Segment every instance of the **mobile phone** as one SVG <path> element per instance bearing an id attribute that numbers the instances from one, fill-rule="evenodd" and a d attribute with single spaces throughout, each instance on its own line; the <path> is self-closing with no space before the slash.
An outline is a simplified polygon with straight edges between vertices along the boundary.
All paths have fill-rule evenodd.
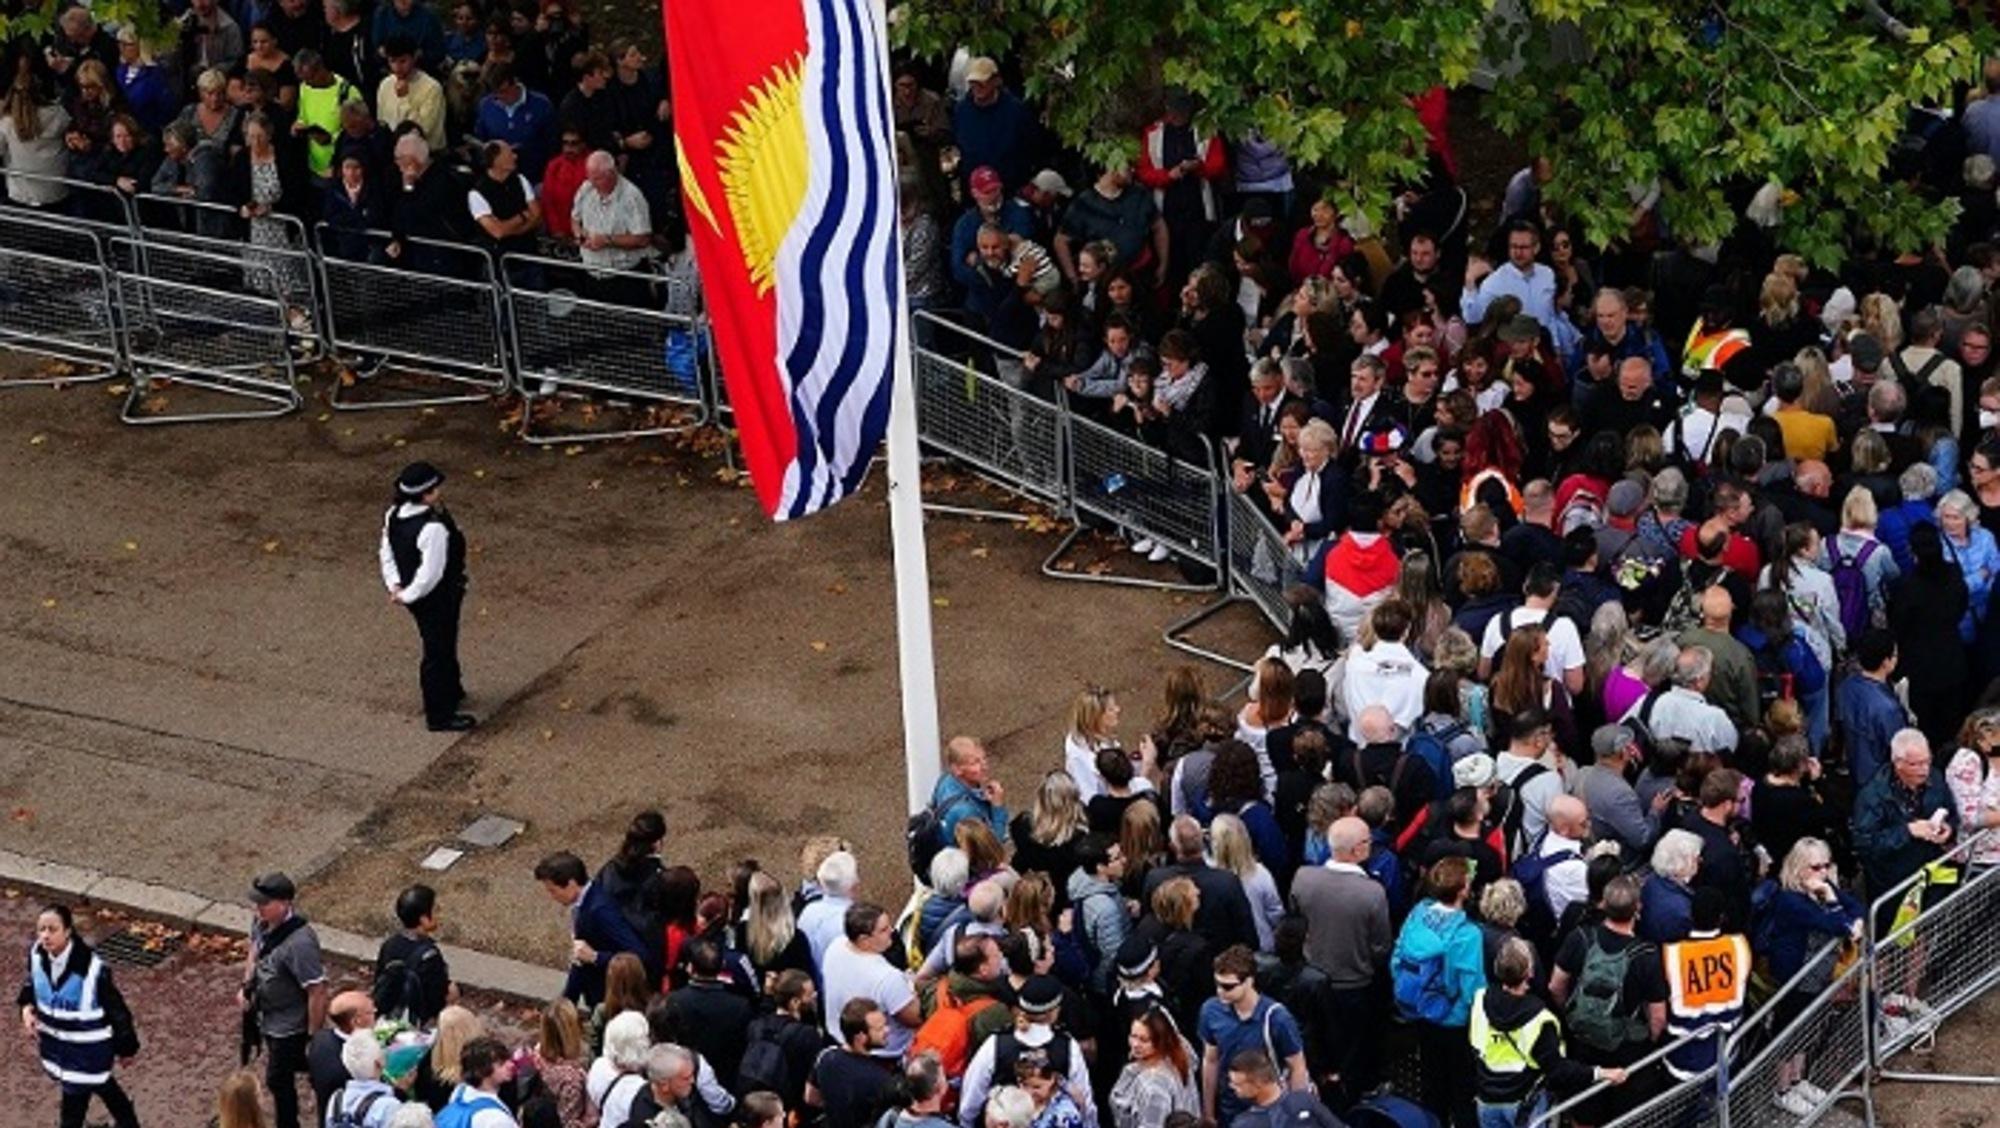
<path id="1" fill-rule="evenodd" d="M 1946 809 L 1941 807 L 1934 812 L 1929 821 L 1935 829 L 1941 830 L 1945 827 L 1948 813 Z"/>

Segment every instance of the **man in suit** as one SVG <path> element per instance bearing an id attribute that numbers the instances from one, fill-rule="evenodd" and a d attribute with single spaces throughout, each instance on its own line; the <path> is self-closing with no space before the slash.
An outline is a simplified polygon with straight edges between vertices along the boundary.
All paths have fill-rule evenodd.
<path id="1" fill-rule="evenodd" d="M 589 1008 L 603 999 L 606 971 L 614 955 L 628 951 L 645 958 L 649 948 L 633 930 L 611 895 L 590 881 L 584 863 L 574 854 L 560 851 L 543 859 L 534 869 L 534 876 L 551 898 L 571 911 L 572 961 L 562 996 Z M 655 981 L 662 979 L 664 969 L 648 967 L 649 977 Z"/>
<path id="2" fill-rule="evenodd" d="M 1278 362 L 1270 358 L 1260 358 L 1250 372 L 1250 392 L 1241 405 L 1234 459 L 1237 464 L 1246 464 L 1256 473 L 1269 468 L 1278 443 L 1277 434 L 1278 412 L 1293 399 L 1286 391 L 1283 371 Z"/>
<path id="3" fill-rule="evenodd" d="M 1359 450 L 1361 438 L 1372 430 L 1381 430 L 1393 421 L 1393 393 L 1386 389 L 1386 366 L 1379 356 L 1364 353 L 1353 361 L 1350 371 L 1349 395 L 1341 407 L 1341 418 L 1338 428 L 1340 443 L 1338 457 L 1343 468 L 1351 472 L 1360 463 Z"/>

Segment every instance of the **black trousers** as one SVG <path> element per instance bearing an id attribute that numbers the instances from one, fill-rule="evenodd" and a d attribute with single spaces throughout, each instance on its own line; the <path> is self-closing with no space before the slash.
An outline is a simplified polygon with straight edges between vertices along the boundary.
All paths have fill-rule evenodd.
<path id="1" fill-rule="evenodd" d="M 272 1096 L 275 1115 L 273 1128 L 300 1128 L 300 1105 L 296 1077 L 308 1071 L 306 1050 L 310 1036 L 302 1033 L 283 1037 L 265 1036 L 265 1083 Z"/>
<path id="2" fill-rule="evenodd" d="M 458 654 L 459 623 L 464 591 L 438 589 L 407 607 L 416 623 L 422 644 L 420 683 L 426 718 L 431 724 L 451 719 L 464 696 Z"/>
<path id="3" fill-rule="evenodd" d="M 62 1089 L 59 1128 L 84 1128 L 87 1112 L 91 1098 L 95 1096 L 101 1100 L 117 1128 L 138 1128 L 139 1122 L 132 1102 L 114 1077 L 100 1085 L 91 1087 L 65 1085 Z"/>
<path id="4" fill-rule="evenodd" d="M 1346 1110 L 1374 1088 L 1377 1080 L 1378 1047 L 1382 1036 L 1376 986 L 1372 984 L 1361 988 L 1335 989 L 1330 992 L 1328 1001 L 1331 1011 L 1341 1019 L 1329 1025 L 1328 1067 L 1340 1077 L 1339 1090 L 1328 1103 L 1338 1111 Z"/>
<path id="5" fill-rule="evenodd" d="M 1474 1099 L 1476 1078 L 1474 1058 L 1466 1027 L 1443 1027 L 1428 1022 L 1417 1022 L 1416 1027 L 1419 1045 L 1423 1105 L 1455 1128 L 1476 1128 L 1477 1116 Z"/>

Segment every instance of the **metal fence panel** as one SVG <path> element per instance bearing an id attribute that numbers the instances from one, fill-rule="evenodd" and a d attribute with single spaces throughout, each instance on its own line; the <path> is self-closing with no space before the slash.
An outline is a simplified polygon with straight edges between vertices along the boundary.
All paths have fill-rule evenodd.
<path id="1" fill-rule="evenodd" d="M 481 390 L 475 395 L 420 400 L 408 399 L 377 405 L 340 404 L 336 406 L 415 406 L 421 403 L 462 402 L 506 390 L 508 363 L 502 328 L 504 295 L 489 257 L 475 248 L 410 239 L 395 259 L 384 254 L 390 237 L 382 232 L 332 232 L 322 225 L 319 234 L 329 337 L 337 350 L 370 354 Z"/>
<path id="2" fill-rule="evenodd" d="M 557 260 L 510 255 L 501 262 L 508 285 L 508 313 L 518 372 L 521 380 L 704 407 L 701 340 L 695 318 L 668 313 L 667 279 L 638 272 L 596 270 Z"/>
<path id="3" fill-rule="evenodd" d="M 1280 632 L 1289 629 L 1291 612 L 1284 598 L 1287 588 L 1305 581 L 1304 568 L 1254 497 L 1230 490 L 1226 507 L 1228 571 L 1233 590 L 1254 603 L 1269 623 Z"/>
<path id="4" fill-rule="evenodd" d="M 1071 467 L 1072 503 L 1076 508 L 1155 541 L 1182 556 L 1214 569 L 1222 561 L 1217 540 L 1219 522 L 1217 476 L 1213 467 L 1175 457 L 1099 424 L 1065 411 L 1064 416 Z"/>
<path id="5" fill-rule="evenodd" d="M 1724 1113 L 1724 1124 L 1744 1126 L 1792 1122 L 1811 1123 L 1827 1113 L 1863 1076 L 1868 1066 L 1866 1009 L 1859 1000 L 1869 971 L 1865 960 L 1858 959 L 1838 974 L 1827 976 L 1838 955 L 1838 947 L 1827 947 L 1732 1038 L 1732 1051 L 1748 1041 L 1762 1045 L 1753 1058 L 1730 1069 Z M 1798 1117 L 1779 1108 L 1776 1102 L 1782 1092 L 1806 1093 L 1792 1088 L 1801 1079 L 1829 1095 L 1808 1116 Z M 1798 989 L 1810 972 L 1813 982 L 1826 975 L 1829 986 L 1814 997 L 1800 999 Z"/>
<path id="6" fill-rule="evenodd" d="M 1877 1021 L 1872 1063 L 1885 1069 L 1893 1056 L 1935 1033 L 1941 1024 L 2000 983 L 2000 927 L 1995 927 L 1995 910 L 2000 908 L 2000 867 L 1984 867 L 1966 872 L 1915 919 L 1873 940 Z M 1970 857 L 1983 835 L 1965 841 L 1947 857 L 1955 859 Z M 1900 901 L 1910 884 L 1877 900 L 1876 907 Z M 1965 1077 L 1943 1078 L 1927 1074 L 1926 1078 L 1985 1082 L 1986 1078 Z"/>
<path id="7" fill-rule="evenodd" d="M 8 169 L 4 174 L 5 192 L 0 192 L 6 207 L 51 219 L 92 232 L 103 240 L 134 236 L 138 230 L 134 201 L 114 187 L 65 177 L 58 177 Z M 38 206 L 20 202 L 19 188 L 38 189 L 45 193 L 60 193 L 63 197 L 56 202 Z"/>
<path id="8" fill-rule="evenodd" d="M 1687 1080 L 1678 1082 L 1643 1104 L 1609 1121 L 1603 1128 L 1697 1128 L 1708 1123 L 1713 1116 L 1716 1105 L 1716 1070 L 1712 1068 Z"/>
<path id="9" fill-rule="evenodd" d="M 1066 505 L 1068 485 L 1063 472 L 1061 416 L 1057 405 L 1005 384 L 979 371 L 972 363 L 927 350 L 917 350 L 913 358 L 913 376 L 917 384 L 919 438 L 925 445 L 968 464 L 989 478 L 1060 510 Z"/>
<path id="10" fill-rule="evenodd" d="M 6 385 L 46 385 L 108 378 L 121 370 L 123 358 L 114 284 L 109 269 L 93 258 L 56 257 L 0 246 L 0 346 L 98 368 L 96 372 L 7 380 Z"/>
<path id="11" fill-rule="evenodd" d="M 255 243 L 241 238 L 219 237 L 181 229 L 142 226 L 142 253 L 147 260 L 143 267 L 154 276 L 177 277 L 185 268 L 175 261 L 181 251 L 223 258 L 241 264 L 235 288 L 255 286 L 283 300 L 287 309 L 287 324 L 306 355 L 316 357 L 326 352 L 324 302 L 319 290 L 319 270 L 303 224 L 290 216 L 274 216 L 282 241 Z"/>
<path id="12" fill-rule="evenodd" d="M 125 345 L 134 376 L 122 418 L 132 424 L 182 423 L 283 415 L 301 406 L 283 302 L 265 292 L 233 293 L 168 279 L 126 273 L 118 278 L 123 307 L 131 313 Z M 185 385 L 246 401 L 238 409 L 206 409 L 170 414 L 146 410 L 146 398 L 156 382 Z"/>

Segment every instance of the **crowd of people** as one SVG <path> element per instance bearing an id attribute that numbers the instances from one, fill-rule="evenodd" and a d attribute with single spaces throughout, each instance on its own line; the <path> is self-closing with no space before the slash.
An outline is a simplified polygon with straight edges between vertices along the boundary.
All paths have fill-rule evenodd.
<path id="1" fill-rule="evenodd" d="M 1807 978 L 1788 1014 L 1817 998 L 1868 932 L 1868 903 L 1924 874 L 1872 922 L 1880 933 L 1951 896 L 1957 872 L 2000 862 L 2000 844 L 1953 852 L 2000 821 L 2000 630 L 1991 611 L 2000 529 L 1999 243 L 1994 139 L 1956 116 L 1890 173 L 1963 209 L 1949 240 L 1920 254 L 1857 246 L 1838 273 L 1777 252 L 1766 190 L 1745 185 L 1740 229 L 1716 246 L 1677 245 L 1651 185 L 1634 185 L 1631 229 L 1612 247 L 1592 247 L 1541 194 L 1552 171 L 1538 159 L 1510 179 L 1497 224 L 1475 233 L 1439 91 L 1420 99 L 1430 170 L 1381 218 L 1346 215 L 1264 138 L 1213 136 L 1192 97 L 1169 91 L 1131 166 L 1104 165 L 1078 190 L 994 59 L 960 56 L 940 92 L 912 65 L 895 74 L 910 298 L 999 344 L 992 372 L 1186 459 L 1220 450 L 1231 486 L 1265 514 L 1282 549 L 1254 566 L 1297 578 L 1286 638 L 1257 664 L 1241 708 L 1179 668 L 1144 732 L 1097 686 L 1075 699 L 1065 746 L 1032 765 L 1033 798 L 1013 811 L 978 740 L 953 740 L 931 806 L 910 820 L 909 859 L 861 861 L 836 837 L 810 839 L 795 875 L 747 861 L 720 881 L 664 859 L 665 822 L 643 813 L 602 868 L 556 853 L 533 876 L 572 920 L 569 983 L 527 1046 L 498 1043 L 453 998 L 428 889 L 405 891 L 370 995 L 327 996 L 316 947 L 281 874 L 259 878 L 247 1007 L 266 1066 L 224 1089 L 224 1128 L 261 1126 L 260 1084 L 285 1128 L 302 1123 L 294 1075 L 312 1072 L 321 1124 L 695 1128 L 821 1122 L 829 1128 L 1272 1128 L 1281 1118 L 1330 1125 L 1382 1105 L 1388 1030 L 1408 1031 L 1421 1063 L 1413 1107 L 1460 1128 L 1526 1124 L 1552 1101 L 1590 1089 L 1571 1122 L 1596 1125 L 1716 1063 L 1718 1040 L 1682 1038 L 1742 1022 L 1753 988 Z M 8 166 L 233 203 L 253 222 L 269 208 L 412 236 L 471 237 L 500 250 L 568 237 L 586 253 L 644 255 L 671 194 L 669 103 L 636 45 L 599 53 L 565 0 L 496 13 L 383 0 L 365 22 L 351 0 L 233 9 L 192 0 L 176 57 L 160 60 L 70 8 L 45 51 L 18 55 L 0 139 Z M 121 1119 L 109 1052 L 131 1032 L 62 909 L 50 910 L 21 1005 L 66 1096 L 101 1094 Z M 1807 1050 L 1785 1065 L 1776 1103 L 1802 1117 L 1826 1104 Z M 1919 976 L 1885 990 L 1885 1024 L 1931 1023 Z M 467 184 L 431 163 L 470 142 L 481 159 Z M 1679 1041 L 1659 1068 L 1629 1067 Z"/>
<path id="2" fill-rule="evenodd" d="M 421 0 L 168 0 L 169 45 L 147 42 L 130 26 L 108 30 L 82 5 L 65 7 L 46 40 L 18 37 L 1 46 L 0 160 L 9 204 L 52 214 L 121 219 L 112 191 L 131 200 L 144 224 L 302 252 L 296 232 L 327 224 L 327 254 L 443 274 L 466 272 L 460 257 L 429 243 L 465 243 L 498 254 L 552 255 L 597 269 L 608 301 L 651 302 L 653 295 L 603 272 L 643 270 L 681 246 L 669 97 L 662 68 L 636 40 L 597 41 L 574 0 L 434 6 Z M 288 268 L 272 256 L 281 283 Z"/>

